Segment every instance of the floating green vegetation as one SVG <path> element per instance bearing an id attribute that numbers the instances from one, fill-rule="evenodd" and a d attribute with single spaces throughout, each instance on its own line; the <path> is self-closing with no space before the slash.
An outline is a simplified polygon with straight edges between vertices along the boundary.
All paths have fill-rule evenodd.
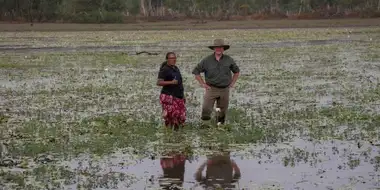
<path id="1" fill-rule="evenodd" d="M 378 112 L 379 89 L 377 84 L 380 74 L 377 69 L 379 48 L 376 43 L 379 29 L 354 28 L 351 32 L 341 29 L 242 30 L 185 31 L 181 32 L 147 31 L 72 33 L 35 32 L 17 33 L 20 38 L 12 40 L 28 45 L 28 39 L 33 38 L 37 49 L 8 51 L 0 55 L 0 104 L 0 182 L 10 189 L 97 188 L 147 188 L 158 184 L 157 173 L 150 171 L 149 167 L 159 167 L 156 162 L 164 156 L 175 154 L 185 155 L 192 169 L 199 166 L 202 159 L 207 159 L 211 153 L 228 150 L 242 171 L 268 172 L 276 178 L 277 174 L 290 173 L 290 168 L 305 164 L 313 166 L 301 172 L 309 174 L 303 179 L 296 177 L 289 179 L 297 186 L 287 186 L 287 182 L 279 180 L 280 186 L 271 182 L 270 187 L 303 188 L 315 188 L 312 184 L 298 181 L 315 181 L 315 175 L 321 182 L 320 188 L 329 188 L 337 179 L 322 177 L 326 173 L 339 176 L 343 172 L 365 176 L 356 185 L 358 189 L 370 189 L 375 182 L 370 178 L 370 168 L 377 172 L 379 167 L 378 146 L 380 118 Z M 204 92 L 190 72 L 204 55 L 211 53 L 206 47 L 216 35 L 227 37 L 232 47 L 227 53 L 234 57 L 241 69 L 241 75 L 235 88 L 231 90 L 230 103 L 226 124 L 218 128 L 200 128 L 199 115 Z M 160 89 L 156 84 L 157 73 L 166 51 L 178 52 L 178 64 L 184 78 L 187 103 L 187 122 L 184 129 L 173 131 L 163 127 L 158 96 Z M 143 51 L 158 52 L 159 55 L 134 54 L 139 47 Z M 265 181 L 257 181 L 261 185 L 243 184 L 248 187 L 265 187 Z M 252 165 L 242 160 L 258 163 L 263 167 L 248 168 Z M 327 165 L 338 170 L 326 171 L 320 164 Z M 130 175 L 141 168 L 146 174 Z M 55 43 L 47 43 L 45 38 L 50 38 Z M 252 181 L 247 173 L 244 181 Z M 119 50 L 113 46 L 125 44 Z M 341 187 L 333 185 L 333 189 Z"/>

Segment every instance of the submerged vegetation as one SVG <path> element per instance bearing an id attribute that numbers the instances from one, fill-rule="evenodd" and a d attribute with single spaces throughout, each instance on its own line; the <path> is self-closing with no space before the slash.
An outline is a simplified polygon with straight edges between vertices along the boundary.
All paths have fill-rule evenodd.
<path id="1" fill-rule="evenodd" d="M 158 188 L 161 181 L 160 159 L 171 154 L 185 155 L 187 161 L 183 186 L 187 189 L 198 185 L 193 177 L 195 171 L 205 159 L 220 151 L 227 151 L 240 168 L 241 178 L 237 184 L 238 188 L 270 188 L 274 189 L 309 188 L 341 188 L 374 189 L 379 186 L 380 146 L 379 136 L 380 132 L 379 100 L 380 94 L 378 65 L 380 52 L 378 28 L 343 29 L 235 30 L 163 32 L 81 32 L 59 33 L 47 32 L 43 34 L 34 32 L 12 33 L 2 33 L 0 56 L 0 104 L 0 184 L 6 184 L 6 189 L 103 188 Z M 231 92 L 231 102 L 226 126 L 219 128 L 199 129 L 200 108 L 204 91 L 190 74 L 192 69 L 202 57 L 210 53 L 206 47 L 215 36 L 225 36 L 232 47 L 226 52 L 233 57 L 241 68 L 242 72 L 236 86 Z M 161 119 L 161 109 L 158 101 L 159 89 L 155 84 L 158 69 L 167 51 L 175 51 L 178 55 L 178 65 L 183 74 L 187 101 L 187 124 L 183 130 L 174 132 L 163 127 Z M 156 52 L 160 55 L 136 55 L 137 51 Z M 267 179 L 262 173 L 272 177 Z"/>

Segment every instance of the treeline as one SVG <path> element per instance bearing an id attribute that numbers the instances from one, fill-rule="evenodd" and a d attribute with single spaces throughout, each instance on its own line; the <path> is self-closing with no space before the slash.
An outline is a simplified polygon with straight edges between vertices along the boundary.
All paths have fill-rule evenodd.
<path id="1" fill-rule="evenodd" d="M 65 22 L 88 23 L 112 23 L 133 22 L 137 20 L 176 20 L 189 18 L 194 19 L 234 20 L 239 19 L 260 19 L 279 18 L 302 19 L 338 18 L 355 17 L 380 17 L 380 0 L 0 0 L 0 21 L 38 22 Z"/>

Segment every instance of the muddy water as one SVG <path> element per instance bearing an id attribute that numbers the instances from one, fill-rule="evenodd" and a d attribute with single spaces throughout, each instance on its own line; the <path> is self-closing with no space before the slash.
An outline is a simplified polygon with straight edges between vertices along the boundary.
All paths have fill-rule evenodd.
<path id="1" fill-rule="evenodd" d="M 175 48 L 177 52 L 183 51 L 187 51 L 191 50 L 193 51 L 198 50 L 201 45 L 197 44 L 188 45 L 184 45 L 187 41 L 177 43 L 173 42 L 166 44 L 159 44 L 139 45 L 117 46 L 88 46 L 66 47 L 62 46 L 50 47 L 30 47 L 27 45 L 10 45 L 4 44 L 0 45 L 0 52 L 15 52 L 20 53 L 43 52 L 64 52 L 99 51 L 119 51 L 135 53 L 137 51 L 149 51 L 158 52 L 162 50 L 162 49 Z M 261 43 L 239 43 L 238 47 L 235 47 L 240 49 L 249 48 L 269 48 L 286 47 L 307 46 L 322 45 L 337 44 L 358 42 L 365 43 L 369 42 L 361 40 L 343 39 L 332 39 L 330 40 L 312 40 L 300 42 L 294 41 L 271 42 Z"/>
<path id="2" fill-rule="evenodd" d="M 241 178 L 236 182 L 231 185 L 238 189 L 259 189 L 264 187 L 274 189 L 336 189 L 340 188 L 361 189 L 374 189 L 380 187 L 380 159 L 375 157 L 380 155 L 380 146 L 365 142 L 351 142 L 335 140 L 327 141 L 308 141 L 297 138 L 294 142 L 275 144 L 260 144 L 254 145 L 244 150 L 231 152 L 230 159 L 235 161 L 240 170 Z M 99 174 L 111 172 L 120 172 L 132 177 L 131 180 L 119 181 L 117 186 L 120 188 L 139 189 L 153 189 L 163 185 L 162 179 L 163 173 L 162 163 L 159 159 L 146 158 L 135 161 L 131 161 L 129 156 L 120 152 L 115 153 L 93 163 L 98 167 Z M 186 189 L 194 188 L 199 190 L 201 184 L 195 180 L 194 175 L 199 167 L 207 160 L 207 156 L 201 156 L 196 159 L 185 160 L 184 169 L 172 164 L 174 176 L 181 177 L 181 169 L 183 174 L 182 186 Z M 83 157 L 62 164 L 74 170 L 75 169 L 88 167 L 91 159 Z M 78 184 L 73 184 L 66 187 L 73 188 Z M 206 168 L 201 174 L 205 177 Z M 122 167 L 119 163 L 124 163 Z"/>

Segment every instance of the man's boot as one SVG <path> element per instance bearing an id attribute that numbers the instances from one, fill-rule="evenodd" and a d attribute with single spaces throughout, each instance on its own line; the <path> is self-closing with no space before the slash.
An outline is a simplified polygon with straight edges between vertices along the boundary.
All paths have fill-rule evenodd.
<path id="1" fill-rule="evenodd" d="M 212 126 L 212 124 L 211 119 L 207 119 L 209 120 L 202 120 L 201 123 L 201 127 L 208 128 Z"/>

